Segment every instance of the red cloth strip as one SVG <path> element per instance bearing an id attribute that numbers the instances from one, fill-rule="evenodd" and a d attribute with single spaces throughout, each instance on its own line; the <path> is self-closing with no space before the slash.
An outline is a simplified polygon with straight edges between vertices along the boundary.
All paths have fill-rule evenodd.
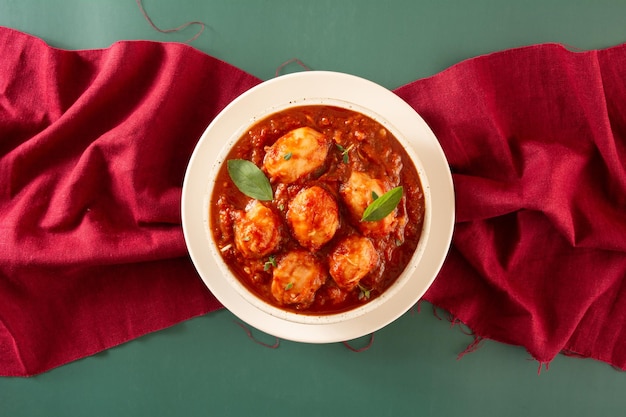
<path id="1" fill-rule="evenodd" d="M 563 349 L 611 363 L 621 368 L 626 366 L 626 46 L 581 53 L 571 52 L 558 45 L 537 45 L 478 57 L 459 64 L 433 77 L 406 85 L 396 91 L 424 117 L 440 140 L 451 166 L 456 189 L 457 219 L 451 252 L 438 278 L 425 297 L 467 324 L 479 336 L 526 347 L 538 361 L 547 363 Z"/>
<path id="2" fill-rule="evenodd" d="M 197 140 L 212 118 L 228 103 L 261 80 L 185 45 L 148 42 L 119 42 L 104 50 L 66 51 L 51 48 L 38 39 L 10 29 L 0 28 L 0 239 L 0 375 L 32 375 L 221 307 L 199 278 L 187 254 L 180 221 L 180 205 L 182 182 L 188 160 Z"/>

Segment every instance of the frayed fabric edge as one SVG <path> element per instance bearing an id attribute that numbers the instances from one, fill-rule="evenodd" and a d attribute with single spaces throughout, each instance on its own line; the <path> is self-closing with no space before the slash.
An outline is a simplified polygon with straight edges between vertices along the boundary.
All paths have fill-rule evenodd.
<path id="1" fill-rule="evenodd" d="M 487 340 L 493 340 L 500 343 L 504 343 L 478 334 L 466 324 L 452 313 L 433 304 L 432 305 L 432 313 L 438 320 L 445 320 L 450 322 L 450 328 L 456 327 L 464 334 L 472 337 L 472 341 L 458 354 L 456 360 L 459 361 L 467 355 L 475 352 L 482 348 Z M 582 359 L 591 359 L 607 363 L 614 369 L 621 372 L 626 372 L 626 368 L 621 368 L 620 366 L 567 349 L 563 349 L 559 353 L 567 357 Z M 280 338 L 275 338 L 275 344 L 266 343 L 257 339 L 246 325 L 237 321 L 233 321 L 244 330 L 249 338 L 256 343 L 265 347 L 273 349 L 277 349 L 280 345 Z M 375 333 L 369 334 L 369 339 L 365 346 L 358 348 L 354 347 L 347 341 L 342 342 L 343 346 L 349 350 L 358 353 L 366 351 L 372 347 L 375 337 Z M 537 375 L 540 376 L 543 370 L 549 371 L 551 362 L 554 358 L 547 360 L 541 360 L 537 358 L 530 352 L 526 350 L 531 357 L 529 359 L 538 362 Z M 419 300 L 411 311 L 411 314 L 421 313 L 421 304 L 422 300 Z M 446 313 L 445 317 L 442 317 L 438 310 L 442 310 Z"/>
<path id="2" fill-rule="evenodd" d="M 437 319 L 449 321 L 451 328 L 456 327 L 465 335 L 472 336 L 473 340 L 466 346 L 466 348 L 457 355 L 457 361 L 460 360 L 468 354 L 476 352 L 483 346 L 485 341 L 490 339 L 478 334 L 460 319 L 450 312 L 442 309 L 446 314 L 445 318 L 441 316 L 438 310 L 441 309 L 432 303 L 432 310 L 433 314 Z M 531 356 L 533 360 L 537 361 L 538 365 L 537 375 L 541 375 L 542 369 L 549 371 L 551 360 L 542 360 L 538 359 L 527 350 L 527 351 Z M 587 358 L 583 355 L 576 355 L 580 358 Z M 575 356 L 572 354 L 566 354 L 566 356 Z M 418 310 L 418 313 L 421 309 L 421 305 Z M 565 354 L 565 351 L 561 352 Z"/>
<path id="3" fill-rule="evenodd" d="M 492 339 L 478 334 L 460 319 L 450 312 L 431 303 L 432 305 L 432 313 L 438 320 L 445 320 L 450 322 L 450 327 L 457 327 L 463 333 L 473 338 L 466 348 L 457 355 L 457 360 L 461 359 L 468 354 L 475 352 L 481 348 L 486 340 L 493 340 L 499 343 L 508 344 L 505 342 L 501 342 L 496 339 Z M 607 364 L 617 371 L 626 372 L 626 367 L 623 368 L 606 360 L 587 355 L 565 348 L 558 353 L 564 356 L 571 358 L 584 359 L 589 359 Z M 530 360 L 538 362 L 537 375 L 541 375 L 543 370 L 550 371 L 550 365 L 554 358 L 547 360 L 543 360 L 539 359 L 526 349 L 526 352 L 531 356 Z M 415 310 L 419 314 L 421 311 L 421 302 L 424 300 L 420 300 L 416 305 Z M 439 310 L 444 311 L 445 315 L 441 314 Z M 519 345 L 510 345 L 514 347 Z"/>

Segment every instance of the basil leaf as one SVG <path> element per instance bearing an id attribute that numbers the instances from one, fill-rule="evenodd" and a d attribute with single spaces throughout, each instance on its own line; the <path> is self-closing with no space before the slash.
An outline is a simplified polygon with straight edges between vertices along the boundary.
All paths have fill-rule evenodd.
<path id="1" fill-rule="evenodd" d="M 370 203 L 364 212 L 361 221 L 378 221 L 383 219 L 388 215 L 396 208 L 402 197 L 403 193 L 403 187 L 399 186 L 387 192 Z"/>
<path id="2" fill-rule="evenodd" d="M 240 159 L 227 160 L 227 166 L 228 172 L 232 180 L 240 191 L 244 194 L 252 198 L 263 201 L 269 201 L 273 199 L 273 191 L 269 181 L 265 174 L 251 161 Z"/>

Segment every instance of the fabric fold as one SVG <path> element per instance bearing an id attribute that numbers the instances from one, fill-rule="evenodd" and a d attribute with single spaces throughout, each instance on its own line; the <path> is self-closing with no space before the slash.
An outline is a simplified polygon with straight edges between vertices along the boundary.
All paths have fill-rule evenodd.
<path id="1" fill-rule="evenodd" d="M 221 307 L 202 283 L 188 257 L 181 229 L 180 208 L 183 176 L 194 145 L 213 117 L 234 98 L 259 82 L 257 78 L 185 45 L 148 42 L 119 42 L 103 50 L 67 51 L 51 48 L 39 39 L 4 27 L 0 31 L 3 58 L 0 63 L 0 297 L 0 322 L 6 327 L 0 334 L 0 373 L 4 375 L 32 375 Z"/>
<path id="2" fill-rule="evenodd" d="M 626 312 L 626 296 L 618 292 L 626 276 L 626 195 L 625 134 L 624 80 L 626 75 L 626 47 L 619 46 L 605 50 L 574 53 L 558 45 L 537 45 L 478 57 L 461 63 L 428 79 L 418 80 L 395 91 L 416 109 L 433 129 L 449 159 L 456 188 L 457 218 L 452 250 L 441 273 L 425 298 L 452 313 L 480 336 L 526 347 L 537 361 L 545 363 L 564 350 L 602 359 L 624 369 L 626 345 L 610 335 L 623 333 L 624 321 L 603 319 L 607 310 L 620 319 Z M 611 340 L 606 344 L 597 343 L 598 339 Z"/>

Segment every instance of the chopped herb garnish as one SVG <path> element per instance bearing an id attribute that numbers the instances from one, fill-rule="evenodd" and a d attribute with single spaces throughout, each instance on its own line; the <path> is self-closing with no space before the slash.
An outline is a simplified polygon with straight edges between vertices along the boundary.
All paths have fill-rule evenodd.
<path id="1" fill-rule="evenodd" d="M 265 262 L 264 267 L 264 271 L 268 271 L 270 268 L 278 266 L 277 265 L 277 264 L 274 256 L 269 256 L 268 261 Z"/>
<path id="2" fill-rule="evenodd" d="M 352 148 L 355 145 L 353 144 L 351 145 L 347 148 L 345 148 L 341 145 L 340 144 L 336 144 L 336 146 L 339 150 L 341 152 L 342 158 L 343 163 L 346 163 L 346 165 L 349 161 L 349 157 L 348 153 Z"/>
<path id="3" fill-rule="evenodd" d="M 268 179 L 262 171 L 255 164 L 250 161 L 241 159 L 227 160 L 227 167 L 230 177 L 240 191 L 244 194 L 252 198 L 263 201 L 269 201 L 273 199 L 273 191 L 270 183 Z"/>
<path id="4" fill-rule="evenodd" d="M 289 152 L 287 153 L 283 156 L 284 160 L 288 160 L 291 159 L 292 155 L 292 152 Z"/>
<path id="5" fill-rule="evenodd" d="M 363 300 L 363 299 L 367 300 L 370 298 L 371 294 L 371 290 L 369 289 L 368 289 L 360 284 L 358 284 L 358 287 L 360 291 L 358 298 L 359 300 Z"/>
<path id="6" fill-rule="evenodd" d="M 284 290 L 287 291 L 291 289 L 292 287 L 293 289 L 293 282 L 289 282 L 286 286 L 285 284 Z"/>
<path id="7" fill-rule="evenodd" d="M 399 186 L 392 189 L 376 199 L 368 205 L 363 214 L 361 221 L 378 221 L 383 219 L 393 211 L 401 200 L 403 193 L 403 187 Z"/>

